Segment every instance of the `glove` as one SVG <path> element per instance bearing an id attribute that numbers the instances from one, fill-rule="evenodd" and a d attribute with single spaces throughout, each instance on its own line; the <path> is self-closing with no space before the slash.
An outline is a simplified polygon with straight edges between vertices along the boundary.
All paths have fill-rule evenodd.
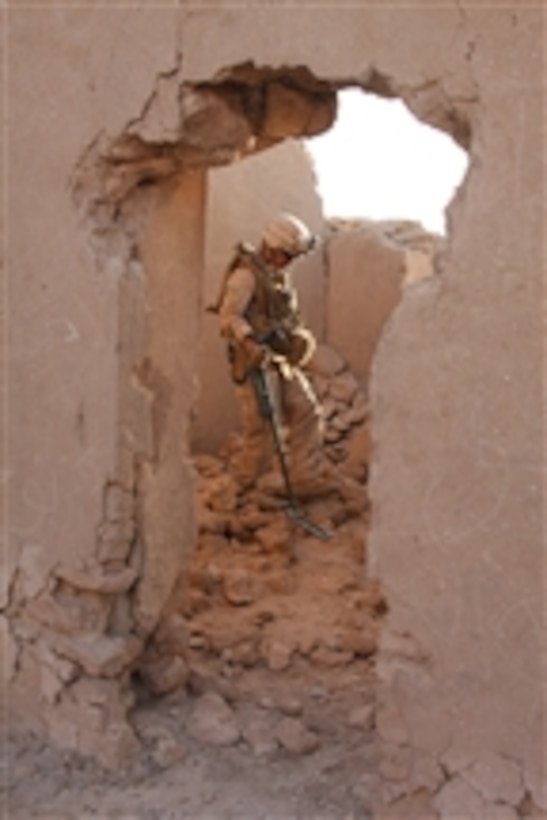
<path id="1" fill-rule="evenodd" d="M 291 347 L 291 336 L 282 328 L 275 328 L 266 335 L 265 341 L 269 348 L 275 353 L 279 355 L 286 356 L 290 353 Z"/>
<path id="2" fill-rule="evenodd" d="M 254 340 L 253 337 L 249 335 L 244 338 L 242 345 L 244 351 L 250 366 L 255 367 L 259 366 L 263 361 L 266 355 L 266 349 Z"/>

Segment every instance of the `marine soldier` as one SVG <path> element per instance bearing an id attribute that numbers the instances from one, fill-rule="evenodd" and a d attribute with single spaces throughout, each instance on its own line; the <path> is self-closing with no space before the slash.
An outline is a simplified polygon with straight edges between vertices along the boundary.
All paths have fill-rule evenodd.
<path id="1" fill-rule="evenodd" d="M 267 226 L 258 250 L 245 243 L 239 244 L 235 255 L 226 272 L 217 304 L 221 334 L 226 340 L 232 377 L 239 402 L 242 429 L 243 445 L 232 468 L 241 491 L 248 489 L 269 469 L 272 453 L 273 440 L 269 422 L 260 411 L 253 374 L 260 368 L 272 397 L 278 423 L 285 433 L 287 464 L 293 493 L 301 497 L 311 497 L 330 490 L 332 483 L 322 445 L 321 409 L 311 385 L 302 368 L 313 355 L 316 343 L 311 331 L 304 326 L 299 312 L 297 294 L 291 280 L 290 265 L 296 258 L 309 252 L 316 245 L 316 238 L 304 223 L 292 214 L 282 213 Z M 275 479 L 272 485 L 262 488 L 276 491 Z"/>

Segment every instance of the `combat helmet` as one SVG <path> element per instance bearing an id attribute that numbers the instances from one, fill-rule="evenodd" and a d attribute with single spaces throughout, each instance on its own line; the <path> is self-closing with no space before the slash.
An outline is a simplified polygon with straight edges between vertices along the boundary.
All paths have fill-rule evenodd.
<path id="1" fill-rule="evenodd" d="M 296 257 L 311 250 L 316 243 L 316 237 L 302 221 L 290 213 L 282 212 L 266 228 L 262 237 L 263 241 L 268 247 L 285 251 L 291 257 Z"/>

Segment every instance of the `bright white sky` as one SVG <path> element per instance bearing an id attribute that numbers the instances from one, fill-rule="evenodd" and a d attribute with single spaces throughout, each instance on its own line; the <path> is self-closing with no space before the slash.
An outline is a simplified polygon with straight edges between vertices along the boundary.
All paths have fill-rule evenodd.
<path id="1" fill-rule="evenodd" d="M 319 191 L 326 217 L 363 217 L 373 219 L 408 219 L 420 222 L 428 230 L 439 233 L 446 233 L 444 211 L 462 180 L 468 165 L 468 155 L 447 135 L 418 121 L 400 100 L 385 100 L 356 88 L 339 92 L 337 121 L 327 133 L 304 141 L 315 163 Z"/>

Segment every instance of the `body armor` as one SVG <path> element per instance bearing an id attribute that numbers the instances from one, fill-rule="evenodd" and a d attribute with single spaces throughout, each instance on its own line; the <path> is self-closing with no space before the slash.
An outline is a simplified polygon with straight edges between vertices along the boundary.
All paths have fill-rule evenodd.
<path id="1" fill-rule="evenodd" d="M 255 286 L 253 294 L 245 312 L 245 317 L 252 329 L 254 338 L 259 344 L 264 344 L 277 356 L 293 367 L 303 363 L 310 357 L 314 350 L 315 344 L 312 334 L 303 326 L 299 312 L 297 295 L 287 272 L 268 268 L 248 245 L 240 244 L 226 272 L 215 310 L 220 307 L 230 275 L 236 270 L 243 267 L 251 271 L 255 280 Z M 228 356 L 234 381 L 241 383 L 246 379 L 249 368 L 246 354 L 241 345 L 234 339 L 228 338 Z"/>

